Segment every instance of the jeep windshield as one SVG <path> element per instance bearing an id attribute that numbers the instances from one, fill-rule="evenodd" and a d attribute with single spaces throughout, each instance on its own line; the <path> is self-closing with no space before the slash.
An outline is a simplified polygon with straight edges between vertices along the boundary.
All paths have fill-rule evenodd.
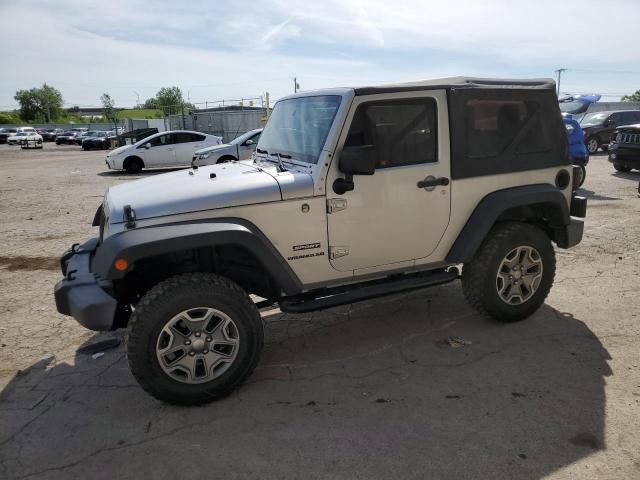
<path id="1" fill-rule="evenodd" d="M 283 158 L 290 158 L 308 163 L 317 163 L 319 157 L 341 101 L 342 96 L 332 95 L 324 95 L 322 96 L 299 97 L 283 100 L 277 102 L 260 138 L 257 148 L 258 154 L 266 154 L 268 158 L 272 159 L 279 154 Z"/>

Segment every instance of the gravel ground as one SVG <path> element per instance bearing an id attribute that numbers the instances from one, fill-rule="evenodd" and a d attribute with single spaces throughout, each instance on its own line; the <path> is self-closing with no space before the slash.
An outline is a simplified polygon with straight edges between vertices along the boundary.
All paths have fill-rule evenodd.
<path id="1" fill-rule="evenodd" d="M 501 326 L 474 313 L 465 303 L 458 283 L 308 315 L 285 315 L 276 310 L 265 313 L 267 344 L 261 363 L 249 383 L 221 402 L 192 409 L 167 406 L 144 394 L 129 374 L 122 344 L 96 359 L 77 349 L 108 338 L 122 339 L 122 332 L 95 334 L 56 312 L 52 292 L 58 277 L 58 256 L 67 247 L 94 234 L 90 222 L 106 188 L 137 177 L 105 170 L 104 152 L 83 152 L 77 147 L 46 144 L 43 151 L 29 151 L 0 144 L 0 301 L 0 478 L 177 478 L 222 475 L 228 478 L 555 478 L 640 478 L 640 361 L 639 338 L 640 202 L 637 195 L 639 173 L 616 174 L 603 155 L 593 156 L 582 194 L 590 198 L 584 242 L 570 251 L 558 251 L 557 279 L 545 306 L 526 322 Z M 445 339 L 456 335 L 472 343 L 453 349 Z"/>

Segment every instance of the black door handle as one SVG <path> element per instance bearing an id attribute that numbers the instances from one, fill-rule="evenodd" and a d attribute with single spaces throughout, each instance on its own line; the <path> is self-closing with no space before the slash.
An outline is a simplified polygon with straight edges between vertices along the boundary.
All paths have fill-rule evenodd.
<path id="1" fill-rule="evenodd" d="M 445 177 L 441 177 L 437 178 L 430 176 L 425 179 L 417 182 L 417 188 L 429 188 L 439 186 L 447 186 L 450 182 L 449 178 Z"/>

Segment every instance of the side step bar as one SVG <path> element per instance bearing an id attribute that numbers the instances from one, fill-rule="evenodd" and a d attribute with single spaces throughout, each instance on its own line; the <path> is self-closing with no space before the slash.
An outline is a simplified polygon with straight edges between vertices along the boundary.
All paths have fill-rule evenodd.
<path id="1" fill-rule="evenodd" d="M 423 273 L 394 276 L 379 280 L 358 284 L 319 290 L 281 300 L 279 304 L 282 311 L 289 313 L 302 313 L 320 310 L 373 298 L 419 289 L 449 282 L 459 278 L 460 273 L 457 268 L 451 267 L 447 270 L 439 270 Z"/>

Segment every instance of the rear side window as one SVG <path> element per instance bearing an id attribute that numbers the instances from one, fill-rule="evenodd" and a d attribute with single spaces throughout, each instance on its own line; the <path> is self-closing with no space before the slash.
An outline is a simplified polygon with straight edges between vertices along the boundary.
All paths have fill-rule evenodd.
<path id="1" fill-rule="evenodd" d="M 359 106 L 354 116 L 345 145 L 349 146 L 358 145 L 374 145 L 377 156 L 376 168 L 380 169 L 399 166 L 433 162 L 437 161 L 437 109 L 435 100 L 430 98 L 396 100 L 365 103 Z"/>
<path id="2" fill-rule="evenodd" d="M 555 94 L 552 90 L 516 89 L 458 89 L 449 92 L 452 178 L 461 178 L 533 170 L 568 164 L 566 129 L 563 123 Z"/>
<path id="3" fill-rule="evenodd" d="M 191 133 L 183 132 L 180 132 L 172 134 L 173 139 L 173 143 L 186 143 L 202 141 L 205 139 L 205 136 Z"/>
<path id="4" fill-rule="evenodd" d="M 516 152 L 525 153 L 550 150 L 549 139 L 545 126 L 538 118 L 534 118 L 539 109 L 539 105 L 533 101 L 487 100 L 471 99 L 466 102 L 467 119 L 468 123 L 466 133 L 470 157 L 475 158 L 494 157 L 504 152 L 514 144 Z"/>
<path id="5" fill-rule="evenodd" d="M 624 125 L 636 123 L 636 122 L 640 121 L 640 112 L 622 112 L 621 114 L 622 118 L 621 125 Z"/>

